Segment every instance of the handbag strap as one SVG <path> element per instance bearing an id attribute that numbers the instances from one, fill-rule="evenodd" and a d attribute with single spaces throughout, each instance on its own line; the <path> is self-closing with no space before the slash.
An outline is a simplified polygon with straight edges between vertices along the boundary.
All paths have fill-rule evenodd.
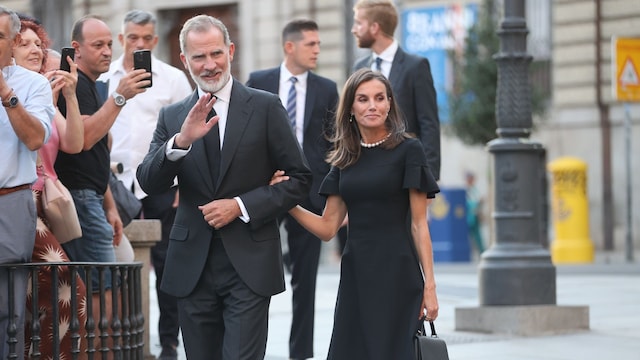
<path id="1" fill-rule="evenodd" d="M 426 331 L 424 325 L 425 320 L 426 322 L 426 315 L 419 320 L 419 324 L 417 332 L 418 335 L 425 335 L 426 337 Z M 436 332 L 434 322 L 432 321 L 428 321 L 430 326 L 431 333 L 431 337 L 434 338 L 438 338 L 438 336 Z"/>
<path id="2" fill-rule="evenodd" d="M 437 338 L 438 337 L 436 332 L 434 323 L 433 321 L 429 321 L 430 326 L 431 330 L 431 337 Z"/>

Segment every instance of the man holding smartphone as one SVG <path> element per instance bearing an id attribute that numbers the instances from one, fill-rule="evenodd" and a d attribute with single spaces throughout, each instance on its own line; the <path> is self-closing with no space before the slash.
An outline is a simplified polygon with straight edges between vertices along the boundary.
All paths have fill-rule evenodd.
<path id="1" fill-rule="evenodd" d="M 156 286 L 160 315 L 158 327 L 162 349 L 159 359 L 164 360 L 177 359 L 177 351 L 179 326 L 176 299 L 160 290 L 170 230 L 174 220 L 177 206 L 177 191 L 175 186 L 163 194 L 157 195 L 148 195 L 142 191 L 136 178 L 136 169 L 147 153 L 155 129 L 159 111 L 163 106 L 178 102 L 192 93 L 192 88 L 186 76 L 182 71 L 163 62 L 152 56 L 146 58 L 155 47 L 158 41 L 155 15 L 141 10 L 132 10 L 125 15 L 121 32 L 117 37 L 123 49 L 123 55 L 111 63 L 109 71 L 101 76 L 100 80 L 109 82 L 109 94 L 115 89 L 120 79 L 135 68 L 146 68 L 146 63 L 150 64 L 152 75 L 152 85 L 146 91 L 127 102 L 127 106 L 120 112 L 111 130 L 113 141 L 111 151 L 111 161 L 123 163 L 123 172 L 116 175 L 143 203 L 142 216 L 147 219 L 160 219 L 162 224 L 162 240 L 152 248 L 151 259 L 156 275 Z"/>
<path id="2" fill-rule="evenodd" d="M 108 70 L 112 54 L 112 34 L 107 24 L 95 15 L 85 15 L 72 25 L 71 44 L 75 49 L 75 61 L 77 65 L 78 77 L 76 88 L 76 95 L 83 122 L 84 138 L 84 146 L 81 152 L 72 154 L 59 150 L 55 165 L 55 170 L 60 180 L 69 190 L 74 200 L 82 231 L 82 236 L 62 245 L 71 261 L 104 263 L 115 261 L 114 245 L 118 245 L 122 236 L 122 222 L 116 208 L 108 185 L 110 166 L 108 146 L 108 133 L 118 114 L 128 100 L 145 91 L 139 83 L 148 77 L 143 70 L 133 71 L 119 82 L 115 91 L 106 99 L 99 97 L 96 82 L 97 78 Z M 103 279 L 106 286 L 106 309 L 111 309 L 111 272 L 105 272 Z M 93 269 L 94 304 L 98 304 L 100 283 L 97 269 Z M 63 116 L 67 116 L 66 101 L 61 93 L 58 99 L 58 108 Z M 93 311 L 99 310 L 99 306 L 94 306 Z"/>

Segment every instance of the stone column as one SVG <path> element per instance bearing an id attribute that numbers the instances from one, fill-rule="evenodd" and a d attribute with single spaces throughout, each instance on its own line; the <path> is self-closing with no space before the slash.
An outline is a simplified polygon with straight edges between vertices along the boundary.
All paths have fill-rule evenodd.
<path id="1" fill-rule="evenodd" d="M 150 248 L 161 239 L 161 224 L 160 220 L 133 220 L 124 230 L 125 235 L 127 236 L 133 248 L 134 252 L 135 260 L 143 263 L 141 274 L 142 307 L 144 316 L 144 359 L 151 359 L 155 360 L 157 358 L 150 352 L 150 341 L 149 320 L 150 316 L 149 305 L 149 275 L 151 266 L 150 261 Z"/>

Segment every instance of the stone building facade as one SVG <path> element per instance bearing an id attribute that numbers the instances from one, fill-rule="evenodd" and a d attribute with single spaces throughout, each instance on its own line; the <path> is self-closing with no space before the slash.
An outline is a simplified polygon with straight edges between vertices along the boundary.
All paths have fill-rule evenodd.
<path id="1" fill-rule="evenodd" d="M 548 161 L 564 156 L 578 157 L 588 164 L 588 195 L 590 207 L 591 235 L 597 248 L 613 247 L 619 250 L 624 248 L 627 194 L 624 138 L 631 131 L 632 153 L 640 153 L 640 106 L 636 103 L 629 106 L 632 122 L 631 130 L 624 130 L 625 107 L 612 99 L 611 36 L 640 37 L 640 8 L 635 0 L 529 0 L 527 10 L 539 16 L 528 19 L 529 33 L 549 42 L 533 52 L 549 59 L 550 101 L 545 119 L 536 119 L 536 129 L 532 137 L 546 146 Z M 281 60 L 280 30 L 289 19 L 301 17 L 313 18 L 320 24 L 322 45 L 318 73 L 343 84 L 355 58 L 362 54 L 355 46 L 351 33 L 353 0 L 32 0 L 1 0 L 2 5 L 40 17 L 54 39 L 56 48 L 68 43 L 71 22 L 85 14 L 100 14 L 111 27 L 115 35 L 119 32 L 122 15 L 130 9 L 138 8 L 155 12 L 159 20 L 160 42 L 155 55 L 181 68 L 177 35 L 185 19 L 196 14 L 205 13 L 221 18 L 229 27 L 232 39 L 238 48 L 232 69 L 238 79 L 244 82 L 251 71 L 278 65 Z M 441 180 L 442 186 L 462 186 L 464 170 L 478 173 L 478 187 L 490 190 L 489 157 L 483 147 L 469 148 L 443 132 L 442 144 L 443 164 Z M 400 10 L 471 3 L 467 0 L 395 0 Z M 640 247 L 640 200 L 633 200 L 633 230 L 636 248 Z M 631 161 L 632 189 L 640 189 L 639 162 L 637 157 Z M 114 41 L 114 57 L 119 55 L 122 48 Z M 612 231 L 607 235 L 607 221 L 611 221 Z M 640 198 L 639 193 L 630 195 L 635 199 Z"/>

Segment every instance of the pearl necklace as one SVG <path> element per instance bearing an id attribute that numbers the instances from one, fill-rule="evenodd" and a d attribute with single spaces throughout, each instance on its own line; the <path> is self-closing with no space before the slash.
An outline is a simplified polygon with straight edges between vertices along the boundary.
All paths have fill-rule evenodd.
<path id="1" fill-rule="evenodd" d="M 373 143 L 366 143 L 361 140 L 360 145 L 363 147 L 367 148 L 371 148 L 376 147 L 384 143 L 391 135 L 391 133 L 388 133 L 384 138 L 380 140 Z"/>

